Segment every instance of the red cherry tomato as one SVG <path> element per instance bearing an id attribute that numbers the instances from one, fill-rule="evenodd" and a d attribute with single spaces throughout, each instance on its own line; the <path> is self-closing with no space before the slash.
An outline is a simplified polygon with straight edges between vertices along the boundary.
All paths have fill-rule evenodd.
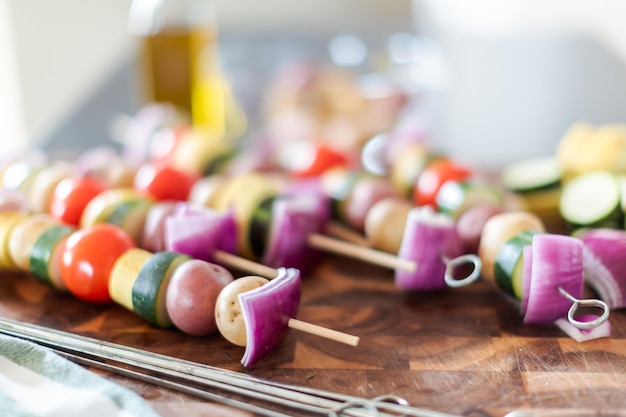
<path id="1" fill-rule="evenodd" d="M 91 177 L 70 177 L 64 179 L 55 187 L 50 207 L 50 214 L 54 217 L 63 222 L 72 225 L 78 225 L 83 212 L 87 204 L 97 195 L 106 189 L 105 184 L 99 180 Z"/>
<path id="2" fill-rule="evenodd" d="M 200 177 L 196 174 L 187 173 L 170 166 L 158 166 L 151 164 L 145 164 L 136 172 L 134 183 L 134 187 L 137 191 L 145 193 L 153 197 L 158 201 L 171 200 L 186 201 L 193 186 Z"/>
<path id="3" fill-rule="evenodd" d="M 348 166 L 350 161 L 346 155 L 335 149 L 323 143 L 312 145 L 310 150 L 314 155 L 302 156 L 311 162 L 308 165 L 293 172 L 293 175 L 300 178 L 312 177 L 316 177 L 320 175 L 328 169 L 340 166 Z M 299 157 L 297 154 L 295 157 Z"/>
<path id="4" fill-rule="evenodd" d="M 439 158 L 429 163 L 419 176 L 415 185 L 413 197 L 415 205 L 419 206 L 428 205 L 432 207 L 436 207 L 436 197 L 439 190 L 444 183 L 449 180 L 458 181 L 462 181 L 470 177 L 472 173 L 469 169 L 446 158 Z"/>
<path id="5" fill-rule="evenodd" d="M 114 264 L 119 257 L 128 250 L 136 246 L 129 234 L 122 229 L 112 224 L 100 223 L 88 228 L 78 230 L 71 235 L 66 242 L 61 261 L 61 278 L 68 289 L 74 296 L 93 303 L 107 303 L 112 301 L 108 288 L 109 277 Z"/>

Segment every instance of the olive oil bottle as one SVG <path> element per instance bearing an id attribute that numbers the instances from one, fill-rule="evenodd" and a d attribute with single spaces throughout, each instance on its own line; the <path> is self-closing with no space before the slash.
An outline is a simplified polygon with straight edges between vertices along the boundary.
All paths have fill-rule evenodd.
<path id="1" fill-rule="evenodd" d="M 217 30 L 212 0 L 132 0 L 129 13 L 129 32 L 140 39 L 140 56 L 138 81 L 141 99 L 144 103 L 152 102 L 169 103 L 174 105 L 191 116 L 194 125 L 211 130 L 220 135 L 224 135 L 226 115 L 227 88 L 220 70 Z"/>

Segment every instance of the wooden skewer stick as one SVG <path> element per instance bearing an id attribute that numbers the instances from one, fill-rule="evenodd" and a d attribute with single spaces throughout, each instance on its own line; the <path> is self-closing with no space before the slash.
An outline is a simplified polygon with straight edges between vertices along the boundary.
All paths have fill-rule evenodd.
<path id="1" fill-rule="evenodd" d="M 328 221 L 324 229 L 324 233 L 330 236 L 336 237 L 345 241 L 350 242 L 363 247 L 372 247 L 371 242 L 366 238 L 352 229 L 336 221 Z"/>
<path id="2" fill-rule="evenodd" d="M 225 265 L 257 275 L 270 279 L 275 278 L 279 272 L 275 269 L 223 251 L 215 251 L 214 256 L 216 261 Z M 359 342 L 359 337 L 302 321 L 290 317 L 287 325 L 291 328 L 328 339 L 353 346 L 357 346 Z"/>
<path id="3" fill-rule="evenodd" d="M 249 260 L 233 254 L 218 250 L 214 254 L 214 258 L 217 262 L 239 270 L 244 271 L 266 278 L 271 279 L 275 278 L 278 274 L 276 269 Z"/>
<path id="4" fill-rule="evenodd" d="M 414 261 L 406 260 L 385 252 L 380 251 L 367 247 L 363 247 L 350 242 L 343 241 L 319 234 L 313 234 L 308 237 L 307 243 L 311 246 L 318 249 L 357 259 L 391 269 L 400 269 L 412 272 L 416 271 L 417 265 Z"/>
<path id="5" fill-rule="evenodd" d="M 336 341 L 353 346 L 357 346 L 359 342 L 359 337 L 351 335 L 316 325 L 291 318 L 288 323 L 289 327 L 295 329 Z"/>

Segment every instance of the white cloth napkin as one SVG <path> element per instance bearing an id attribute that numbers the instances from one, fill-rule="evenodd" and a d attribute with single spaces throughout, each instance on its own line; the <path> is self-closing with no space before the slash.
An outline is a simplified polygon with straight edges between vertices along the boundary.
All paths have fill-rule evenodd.
<path id="1" fill-rule="evenodd" d="M 7 417 L 158 417 L 157 413 L 137 394 L 89 371 L 49 350 L 33 343 L 5 335 L 0 335 L 0 416 Z"/>

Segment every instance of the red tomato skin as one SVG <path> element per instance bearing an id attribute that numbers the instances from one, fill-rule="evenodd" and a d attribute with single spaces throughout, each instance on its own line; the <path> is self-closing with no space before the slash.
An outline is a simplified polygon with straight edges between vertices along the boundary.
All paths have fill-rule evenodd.
<path id="1" fill-rule="evenodd" d="M 307 178 L 320 176 L 322 174 L 328 169 L 340 166 L 349 166 L 349 158 L 341 152 L 323 143 L 321 143 L 316 145 L 315 150 L 315 154 L 312 163 L 307 167 L 293 173 L 294 177 L 301 178 Z"/>
<path id="2" fill-rule="evenodd" d="M 78 230 L 71 235 L 66 242 L 61 261 L 61 277 L 68 290 L 76 297 L 92 303 L 103 304 L 112 302 L 108 288 L 109 277 L 114 264 L 123 253 L 136 246 L 129 234 L 122 229 L 112 224 L 101 223 L 90 227 Z"/>
<path id="3" fill-rule="evenodd" d="M 135 176 L 134 187 L 137 191 L 150 195 L 158 201 L 172 200 L 183 201 L 187 200 L 193 186 L 198 180 L 200 176 L 196 174 L 185 172 L 170 166 L 163 166 L 152 164 L 146 164 L 139 169 Z"/>
<path id="4" fill-rule="evenodd" d="M 469 169 L 447 158 L 439 158 L 432 161 L 422 172 L 419 176 L 414 187 L 413 199 L 416 206 L 422 206 L 427 205 L 436 208 L 436 197 L 439 190 L 444 183 L 449 180 L 458 181 L 462 181 L 470 177 L 472 173 Z"/>
<path id="5" fill-rule="evenodd" d="M 107 188 L 103 182 L 95 178 L 78 176 L 63 179 L 55 188 L 50 206 L 50 214 L 55 218 L 67 224 L 71 225 L 78 226 L 83 212 L 86 206 L 94 197 Z"/>

